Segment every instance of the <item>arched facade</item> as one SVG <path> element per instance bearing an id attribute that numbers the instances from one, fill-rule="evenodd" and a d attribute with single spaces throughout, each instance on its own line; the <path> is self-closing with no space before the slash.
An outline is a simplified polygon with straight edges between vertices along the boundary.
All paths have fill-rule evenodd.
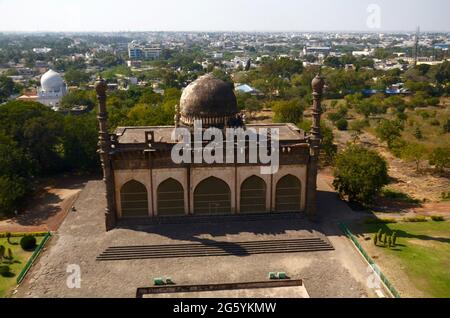
<path id="1" fill-rule="evenodd" d="M 149 217 L 148 200 L 148 192 L 145 185 L 135 180 L 131 180 L 123 185 L 120 191 L 121 213 L 123 218 L 138 217 Z"/>
<path id="2" fill-rule="evenodd" d="M 209 177 L 198 184 L 195 189 L 194 194 L 194 215 L 224 215 L 232 213 L 231 190 L 226 182 L 216 177 Z"/>
<path id="3" fill-rule="evenodd" d="M 158 186 L 157 193 L 157 216 L 181 216 L 185 215 L 185 194 L 184 189 L 182 184 L 173 178 L 169 178 L 163 182 Z"/>
<path id="4" fill-rule="evenodd" d="M 267 186 L 265 181 L 261 178 L 257 176 L 251 176 L 244 181 L 241 186 L 240 193 L 240 214 L 259 213 L 263 213 L 267 211 L 266 202 Z"/>
<path id="5" fill-rule="evenodd" d="M 286 175 L 278 181 L 276 186 L 275 203 L 275 212 L 298 212 L 302 210 L 302 188 L 301 181 L 296 177 L 292 175 Z"/>

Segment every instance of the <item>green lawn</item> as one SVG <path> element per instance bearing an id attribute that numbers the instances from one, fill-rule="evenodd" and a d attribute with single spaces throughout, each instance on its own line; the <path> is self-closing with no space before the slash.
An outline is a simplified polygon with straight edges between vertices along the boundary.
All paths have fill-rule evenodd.
<path id="1" fill-rule="evenodd" d="M 408 276 L 412 283 L 428 297 L 445 298 L 450 297 L 450 222 L 441 222 L 427 221 L 429 222 L 411 223 L 400 223 L 380 225 L 378 224 L 367 224 L 363 225 L 364 233 L 375 233 L 381 228 L 384 233 L 389 232 L 396 231 L 399 237 L 396 248 L 391 249 L 380 247 L 376 250 L 386 253 L 398 260 L 398 267 L 403 269 Z"/>
<path id="2" fill-rule="evenodd" d="M 22 249 L 19 244 L 21 237 L 17 237 L 10 240 L 12 244 L 8 243 L 6 238 L 0 238 L 0 245 L 3 245 L 8 251 L 9 247 L 12 251 L 13 257 L 13 261 L 4 259 L 0 262 L 0 266 L 10 266 L 11 275 L 7 277 L 0 276 L 0 298 L 10 297 L 12 291 L 17 285 L 16 281 L 18 276 L 22 270 L 33 253 L 34 252 L 27 252 Z M 37 237 L 37 245 L 42 241 L 43 237 Z"/>

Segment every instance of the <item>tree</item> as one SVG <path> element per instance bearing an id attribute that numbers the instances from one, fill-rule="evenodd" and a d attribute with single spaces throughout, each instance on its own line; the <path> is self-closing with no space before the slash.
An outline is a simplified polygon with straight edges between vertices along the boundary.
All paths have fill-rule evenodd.
<path id="1" fill-rule="evenodd" d="M 272 110 L 273 110 L 275 114 L 274 119 L 276 122 L 283 123 L 297 123 L 301 121 L 303 117 L 303 113 L 306 106 L 298 99 L 288 101 L 281 101 L 273 102 L 272 106 Z"/>
<path id="2" fill-rule="evenodd" d="M 336 126 L 338 129 L 338 130 L 342 131 L 346 131 L 348 128 L 348 121 L 344 118 L 341 119 L 336 122 Z"/>
<path id="3" fill-rule="evenodd" d="M 100 166 L 99 157 L 97 153 L 98 133 L 98 123 L 94 114 L 86 114 L 88 115 L 76 116 L 68 116 L 64 118 L 64 132 L 63 145 L 64 153 L 63 158 L 66 169 L 74 171 L 85 172 L 93 172 L 98 171 Z"/>
<path id="4" fill-rule="evenodd" d="M 391 148 L 393 141 L 401 136 L 401 134 L 404 128 L 402 124 L 398 121 L 391 121 L 384 119 L 378 124 L 378 125 L 375 130 L 375 132 L 377 136 L 381 141 L 389 143 L 388 144 L 389 148 Z"/>
<path id="5" fill-rule="evenodd" d="M 88 82 L 90 78 L 89 74 L 82 70 L 74 69 L 70 69 L 65 73 L 64 77 L 69 86 L 80 86 L 80 85 Z"/>
<path id="6" fill-rule="evenodd" d="M 448 61 L 446 61 L 440 65 L 436 73 L 435 77 L 437 82 L 441 84 L 444 84 L 450 82 L 450 62 Z"/>
<path id="7" fill-rule="evenodd" d="M 9 78 L 4 76 L 0 76 L 0 103 L 5 102 L 14 92 L 14 90 L 15 86 L 13 80 Z"/>
<path id="8" fill-rule="evenodd" d="M 363 203 L 370 203 L 374 198 L 389 181 L 387 163 L 379 154 L 374 151 L 370 150 L 358 145 L 351 145 L 338 155 L 337 154 L 334 174 L 335 178 L 333 185 L 341 196 L 348 196 L 350 201 L 357 201 Z"/>
<path id="9" fill-rule="evenodd" d="M 430 165 L 433 165 L 437 171 L 442 172 L 446 169 L 450 168 L 450 148 L 436 148 L 431 154 L 429 160 Z"/>
<path id="10" fill-rule="evenodd" d="M 331 164 L 333 161 L 337 152 L 337 147 L 334 142 L 334 137 L 333 130 L 329 127 L 323 122 L 321 124 L 322 142 L 321 147 L 322 155 L 321 160 L 322 158 L 324 164 Z M 303 131 L 308 132 L 311 130 L 312 122 L 308 120 L 303 120 L 298 126 L 299 128 L 305 130 Z"/>
<path id="11" fill-rule="evenodd" d="M 410 143 L 405 146 L 401 152 L 401 157 L 406 161 L 415 163 L 416 167 L 416 172 L 420 172 L 420 165 L 421 161 L 425 159 L 426 155 L 426 149 L 423 145 L 416 143 Z"/>
<path id="12" fill-rule="evenodd" d="M 249 113 L 251 117 L 255 112 L 261 111 L 263 107 L 262 106 L 261 102 L 256 99 L 257 98 L 252 97 L 252 98 L 247 99 L 245 103 L 245 108 Z"/>
<path id="13" fill-rule="evenodd" d="M 376 234 L 374 234 L 373 239 L 374 245 L 377 246 L 378 242 L 378 235 Z"/>

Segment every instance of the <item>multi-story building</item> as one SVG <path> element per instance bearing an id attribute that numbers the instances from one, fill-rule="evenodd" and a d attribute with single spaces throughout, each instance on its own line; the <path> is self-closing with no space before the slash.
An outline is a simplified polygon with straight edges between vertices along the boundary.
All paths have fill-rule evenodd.
<path id="1" fill-rule="evenodd" d="M 132 41 L 128 46 L 128 50 L 129 58 L 133 60 L 140 59 L 157 59 L 160 57 L 162 50 L 160 46 L 158 45 L 144 45 L 136 41 Z"/>

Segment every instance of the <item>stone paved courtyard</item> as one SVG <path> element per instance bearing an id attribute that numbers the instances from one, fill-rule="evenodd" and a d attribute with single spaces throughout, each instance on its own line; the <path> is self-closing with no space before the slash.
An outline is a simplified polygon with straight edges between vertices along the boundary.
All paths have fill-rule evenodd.
<path id="1" fill-rule="evenodd" d="M 178 284 L 197 284 L 242 282 L 266 280 L 269 272 L 285 270 L 292 278 L 303 279 L 308 294 L 312 297 L 376 297 L 375 293 L 366 287 L 367 273 L 367 265 L 351 244 L 338 229 L 337 220 L 355 217 L 352 212 L 344 203 L 340 202 L 324 181 L 320 180 L 319 208 L 320 212 L 319 222 L 311 223 L 302 218 L 270 220 L 255 220 L 247 222 L 223 222 L 216 224 L 211 223 L 150 225 L 132 229 L 124 228 L 105 233 L 103 212 L 105 204 L 103 196 L 104 186 L 100 181 L 89 182 L 76 203 L 77 212 L 71 212 L 25 280 L 16 292 L 15 297 L 135 297 L 137 287 L 151 287 L 154 277 L 169 276 Z M 292 239 L 326 235 L 336 249 L 334 251 L 260 255 L 165 259 L 100 262 L 96 261 L 96 257 L 109 247 L 120 246 L 181 244 L 199 242 L 205 244 L 218 241 L 231 242 L 259 241 Z M 66 268 L 72 264 L 80 265 L 81 271 L 81 289 L 69 289 L 66 282 L 69 275 Z"/>

